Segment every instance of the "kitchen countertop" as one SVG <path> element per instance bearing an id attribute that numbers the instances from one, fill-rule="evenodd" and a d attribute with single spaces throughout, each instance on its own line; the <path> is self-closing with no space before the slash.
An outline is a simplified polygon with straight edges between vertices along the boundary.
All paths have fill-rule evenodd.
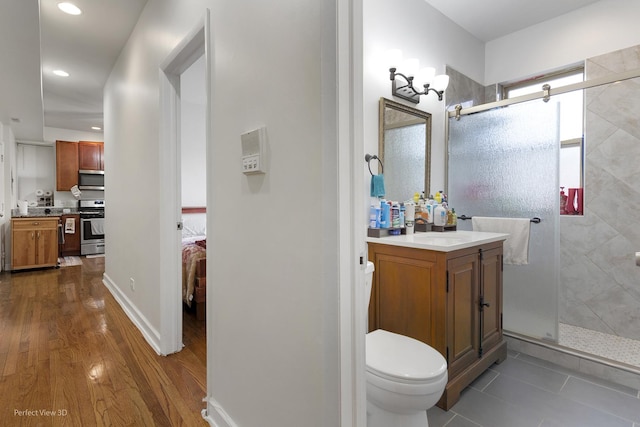
<path id="1" fill-rule="evenodd" d="M 11 209 L 11 218 L 21 218 L 44 217 L 59 217 L 63 215 L 75 215 L 79 214 L 78 208 L 68 208 L 52 207 L 48 208 L 42 207 L 28 207 L 28 214 L 20 214 L 19 209 Z M 71 211 L 68 213 L 64 213 L 62 209 L 68 209 Z M 50 209 L 50 213 L 45 213 L 45 209 Z"/>
<path id="2" fill-rule="evenodd" d="M 442 252 L 449 252 L 462 249 L 493 242 L 505 240 L 510 234 L 488 232 L 468 231 L 448 231 L 444 232 L 418 232 L 408 235 L 388 236 L 379 238 L 371 237 L 366 238 L 366 242 L 381 244 L 431 250 Z"/>

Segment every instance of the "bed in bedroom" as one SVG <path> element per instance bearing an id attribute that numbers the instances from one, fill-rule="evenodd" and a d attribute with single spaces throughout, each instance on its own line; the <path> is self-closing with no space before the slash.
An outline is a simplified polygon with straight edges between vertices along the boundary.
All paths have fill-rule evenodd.
<path id="1" fill-rule="evenodd" d="M 183 301 L 187 307 L 195 310 L 197 319 L 204 320 L 206 311 L 206 208 L 202 207 L 182 207 L 182 220 L 183 224 L 182 237 L 182 293 Z"/>

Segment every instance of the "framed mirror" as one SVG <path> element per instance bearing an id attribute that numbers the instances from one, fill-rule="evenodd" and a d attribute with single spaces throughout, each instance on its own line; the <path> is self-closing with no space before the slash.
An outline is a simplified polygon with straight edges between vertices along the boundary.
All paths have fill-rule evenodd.
<path id="1" fill-rule="evenodd" d="M 383 164 L 383 171 L 379 164 L 378 174 L 384 172 L 385 188 L 386 192 L 385 199 L 402 202 L 413 199 L 414 192 L 424 192 L 429 195 L 430 185 L 431 121 L 431 114 L 385 98 L 380 98 L 379 105 L 379 139 L 378 156 Z"/>

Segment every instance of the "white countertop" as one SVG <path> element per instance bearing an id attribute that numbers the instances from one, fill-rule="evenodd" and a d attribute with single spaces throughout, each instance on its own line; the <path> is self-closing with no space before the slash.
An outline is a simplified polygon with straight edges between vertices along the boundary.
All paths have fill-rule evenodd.
<path id="1" fill-rule="evenodd" d="M 419 232 L 409 235 L 388 236 L 379 238 L 371 237 L 366 238 L 366 242 L 431 250 L 442 252 L 448 252 L 467 248 L 488 243 L 505 240 L 510 234 L 488 232 L 468 231 L 447 231 L 445 232 Z"/>

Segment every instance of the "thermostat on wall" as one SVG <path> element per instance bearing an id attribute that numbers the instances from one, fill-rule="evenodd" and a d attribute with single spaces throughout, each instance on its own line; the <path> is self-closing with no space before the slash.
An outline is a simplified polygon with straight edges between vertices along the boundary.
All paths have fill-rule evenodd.
<path id="1" fill-rule="evenodd" d="M 242 172 L 247 175 L 256 174 L 262 174 L 266 173 L 266 127 L 261 127 L 261 128 L 245 133 L 241 135 L 242 151 Z"/>

